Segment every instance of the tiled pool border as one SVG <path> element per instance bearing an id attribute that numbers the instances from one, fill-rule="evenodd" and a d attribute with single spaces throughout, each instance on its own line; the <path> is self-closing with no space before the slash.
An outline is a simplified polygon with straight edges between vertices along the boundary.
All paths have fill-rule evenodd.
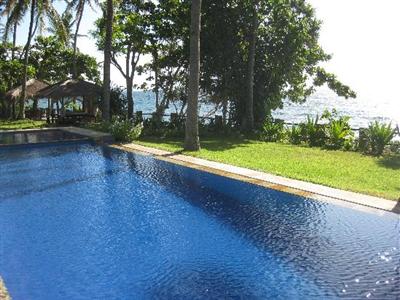
<path id="1" fill-rule="evenodd" d="M 400 201 L 395 201 L 329 187 L 321 185 L 283 177 L 249 169 L 189 156 L 144 146 L 133 143 L 128 144 L 114 145 L 110 146 L 120 149 L 154 156 L 156 158 L 219 175 L 243 181 L 273 189 L 321 201 L 333 203 L 355 209 L 381 214 L 389 212 L 400 214 Z"/>

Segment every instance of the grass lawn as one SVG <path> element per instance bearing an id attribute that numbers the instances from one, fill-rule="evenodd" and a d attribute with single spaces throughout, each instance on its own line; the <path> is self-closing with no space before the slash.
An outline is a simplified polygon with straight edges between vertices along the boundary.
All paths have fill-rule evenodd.
<path id="1" fill-rule="evenodd" d="M 224 138 L 202 139 L 202 150 L 198 152 L 182 152 L 185 154 L 202 158 L 257 170 L 263 171 L 282 176 L 303 180 L 328 186 L 372 195 L 394 200 L 400 199 L 400 155 L 377 158 L 368 156 L 353 152 L 333 151 L 322 150 L 318 148 L 312 148 L 276 143 L 267 143 L 251 140 Z M 163 140 L 151 138 L 142 138 L 138 143 L 147 146 L 175 152 L 182 150 L 182 140 L 170 139 Z"/>
<path id="2" fill-rule="evenodd" d="M 26 119 L 24 120 L 1 120 L 0 118 L 0 130 L 11 130 L 26 129 L 41 128 L 47 126 L 46 121 L 38 121 Z"/>

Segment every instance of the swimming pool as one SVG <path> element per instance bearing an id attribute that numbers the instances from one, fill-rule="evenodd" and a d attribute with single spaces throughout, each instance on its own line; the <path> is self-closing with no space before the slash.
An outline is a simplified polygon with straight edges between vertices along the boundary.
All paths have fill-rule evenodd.
<path id="1" fill-rule="evenodd" d="M 144 156 L 110 148 L 81 143 L 37 148 L 0 149 L 0 273 L 13 299 L 149 299 L 158 298 L 201 299 L 239 298 L 252 299 L 319 299 L 354 298 L 396 299 L 400 297 L 400 228 L 398 215 L 390 213 L 376 214 L 309 199 L 257 186 Z"/>

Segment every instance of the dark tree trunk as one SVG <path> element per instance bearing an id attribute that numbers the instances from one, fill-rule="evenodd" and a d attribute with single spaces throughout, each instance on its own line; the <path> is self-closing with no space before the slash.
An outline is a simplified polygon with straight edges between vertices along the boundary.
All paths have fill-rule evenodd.
<path id="1" fill-rule="evenodd" d="M 158 58 L 158 53 L 156 50 L 153 54 L 154 63 L 155 81 L 155 85 L 154 90 L 156 102 L 156 110 L 158 109 L 159 105 L 159 82 L 158 84 L 159 76 Z"/>
<path id="2" fill-rule="evenodd" d="M 189 78 L 188 104 L 185 134 L 185 141 L 184 146 L 185 150 L 196 151 L 200 149 L 198 122 L 198 102 L 199 88 L 200 66 L 200 41 L 201 19 L 201 4 L 202 0 L 192 0 L 191 9 L 190 47 L 190 55 Z"/>
<path id="3" fill-rule="evenodd" d="M 105 37 L 104 58 L 103 84 L 103 91 L 102 116 L 104 121 L 110 121 L 110 76 L 111 58 L 112 36 L 113 14 L 113 0 L 107 0 L 106 21 L 106 33 Z"/>
<path id="4" fill-rule="evenodd" d="M 256 1 L 254 1 L 253 8 L 252 22 L 249 37 L 248 61 L 247 62 L 247 77 L 246 75 L 247 80 L 246 85 L 247 83 L 247 90 L 245 112 L 245 117 L 243 126 L 245 131 L 250 132 L 254 129 L 254 78 L 255 56 L 257 35 L 258 21 L 256 5 Z"/>
<path id="5" fill-rule="evenodd" d="M 128 108 L 127 106 L 128 112 L 128 118 L 130 121 L 133 117 L 134 108 L 133 91 L 133 78 L 129 77 L 126 78 L 127 92 L 127 96 Z"/>
<path id="6" fill-rule="evenodd" d="M 19 106 L 20 106 L 19 116 L 20 120 L 25 118 L 25 109 L 26 93 L 27 73 L 29 58 L 29 50 L 32 38 L 32 34 L 33 30 L 35 13 L 36 4 L 36 0 L 32 0 L 31 4 L 30 21 L 28 35 L 28 39 L 25 47 L 24 60 L 23 74 L 22 83 L 22 89 Z"/>

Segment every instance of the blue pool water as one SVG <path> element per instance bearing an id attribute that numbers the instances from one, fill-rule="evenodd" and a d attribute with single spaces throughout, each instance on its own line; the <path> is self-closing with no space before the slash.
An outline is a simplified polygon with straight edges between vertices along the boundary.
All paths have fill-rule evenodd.
<path id="1" fill-rule="evenodd" d="M 400 228 L 398 215 L 388 213 L 381 215 L 299 197 L 172 164 L 149 157 L 87 144 L 74 144 L 24 149 L 0 150 L 0 272 L 13 299 L 205 299 L 237 298 L 250 299 L 327 299 L 346 298 L 395 299 L 400 297 Z"/>

